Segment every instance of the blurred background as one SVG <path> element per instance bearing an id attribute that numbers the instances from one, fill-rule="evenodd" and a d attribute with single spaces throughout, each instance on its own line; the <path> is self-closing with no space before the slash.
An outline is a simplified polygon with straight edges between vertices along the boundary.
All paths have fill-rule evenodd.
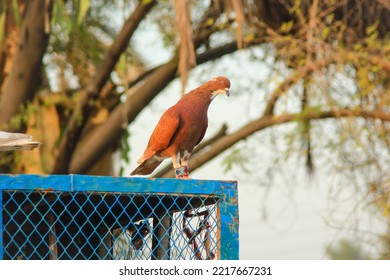
<path id="1" fill-rule="evenodd" d="M 390 259 L 390 2 L 386 0 L 207 0 L 200 1 L 184 0 L 36 0 L 3 0 L 0 5 L 0 129 L 4 131 L 25 132 L 44 144 L 34 151 L 1 153 L 0 173 L 79 174 L 127 176 L 136 165 L 161 114 L 186 92 L 217 76 L 227 76 L 232 84 L 230 97 L 220 96 L 214 100 L 209 109 L 209 128 L 201 145 L 190 161 L 191 177 L 196 179 L 237 180 L 239 188 L 240 220 L 240 259 Z M 167 160 L 151 177 L 173 177 L 171 163 Z"/>

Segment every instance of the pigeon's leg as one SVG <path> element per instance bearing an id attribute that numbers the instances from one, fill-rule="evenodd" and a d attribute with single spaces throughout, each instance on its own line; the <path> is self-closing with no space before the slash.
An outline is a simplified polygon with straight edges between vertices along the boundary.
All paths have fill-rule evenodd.
<path id="1" fill-rule="evenodd" d="M 173 167 L 175 170 L 179 168 L 180 168 L 180 155 L 178 154 L 176 155 L 172 155 L 172 161 Z"/>
<path id="2" fill-rule="evenodd" d="M 187 151 L 185 151 L 183 156 L 180 160 L 181 166 L 182 171 L 183 169 L 183 176 L 182 174 L 181 178 L 188 179 L 190 178 L 189 175 L 188 163 L 190 155 L 191 154 Z"/>
<path id="3" fill-rule="evenodd" d="M 188 166 L 187 168 L 188 162 L 188 157 L 186 157 L 187 152 L 182 158 L 180 155 L 180 153 L 176 154 L 178 155 L 172 156 L 172 161 L 175 172 L 176 179 L 177 178 L 188 179 Z"/>
<path id="4" fill-rule="evenodd" d="M 183 168 L 181 167 L 180 162 L 180 153 L 179 153 L 176 155 L 172 156 L 172 161 L 173 167 L 175 171 L 175 177 L 178 178 L 183 178 L 184 173 L 185 173 Z"/>

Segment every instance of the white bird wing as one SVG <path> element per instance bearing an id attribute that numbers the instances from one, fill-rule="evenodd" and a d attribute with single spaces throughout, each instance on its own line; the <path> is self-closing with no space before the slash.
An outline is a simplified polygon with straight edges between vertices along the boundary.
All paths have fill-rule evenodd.
<path id="1" fill-rule="evenodd" d="M 0 131 L 0 151 L 24 150 L 31 150 L 39 146 L 42 143 L 35 141 L 33 141 L 31 136 L 26 134 L 20 133 L 12 133 Z"/>

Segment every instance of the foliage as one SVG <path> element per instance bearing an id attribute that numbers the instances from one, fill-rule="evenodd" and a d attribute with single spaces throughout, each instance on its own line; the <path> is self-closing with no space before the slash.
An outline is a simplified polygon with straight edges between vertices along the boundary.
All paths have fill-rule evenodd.
<path id="1" fill-rule="evenodd" d="M 326 250 L 326 252 L 330 259 L 335 260 L 366 260 L 370 259 L 370 258 L 367 253 L 364 252 L 360 247 L 360 246 L 351 241 L 345 239 L 341 239 L 337 245 L 338 246 L 328 246 Z"/>

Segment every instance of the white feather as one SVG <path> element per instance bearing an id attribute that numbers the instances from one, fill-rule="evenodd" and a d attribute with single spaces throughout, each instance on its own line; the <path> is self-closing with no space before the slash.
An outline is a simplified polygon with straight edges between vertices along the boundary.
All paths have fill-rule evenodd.
<path id="1" fill-rule="evenodd" d="M 26 134 L 20 133 L 12 133 L 0 131 L 0 151 L 24 150 L 31 150 L 39 146 L 42 143 L 35 141 L 33 141 L 31 136 Z"/>

